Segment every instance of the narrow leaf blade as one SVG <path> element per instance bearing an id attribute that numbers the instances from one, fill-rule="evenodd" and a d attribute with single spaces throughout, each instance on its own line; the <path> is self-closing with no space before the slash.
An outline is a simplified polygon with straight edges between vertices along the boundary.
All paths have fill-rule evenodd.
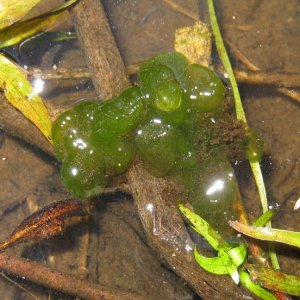
<path id="1" fill-rule="evenodd" d="M 16 23 L 9 27 L 4 29 L 5 30 L 0 31 L 0 48 L 4 48 L 7 47 L 12 46 L 29 37 L 50 29 L 59 21 L 65 19 L 67 12 L 61 12 L 61 13 L 50 15 L 18 23 Z"/>
<path id="2" fill-rule="evenodd" d="M 64 10 L 79 0 L 69 0 L 61 6 L 54 10 L 48 13 L 42 15 L 38 17 L 21 22 L 13 24 L 13 25 L 0 31 L 0 48 L 11 46 L 17 44 L 21 41 L 29 37 L 50 29 L 60 21 L 64 20 L 69 14 Z"/>
<path id="3" fill-rule="evenodd" d="M 45 136 L 49 142 L 52 142 L 51 135 L 52 122 L 51 121 L 50 116 L 41 98 L 34 91 L 31 85 L 21 70 L 18 66 L 3 55 L 0 54 L 0 89 L 3 89 L 6 97 L 11 104 L 16 108 L 21 111 L 24 116 L 36 125 Z"/>
<path id="4" fill-rule="evenodd" d="M 238 231 L 246 235 L 257 239 L 269 241 L 278 242 L 293 246 L 300 248 L 300 232 L 296 232 L 284 230 L 274 229 L 270 228 L 262 227 L 249 226 L 237 221 L 231 222 L 233 221 L 229 222 L 232 227 Z"/>
<path id="5" fill-rule="evenodd" d="M 211 273 L 218 275 L 223 275 L 228 274 L 227 266 L 225 265 L 220 257 L 216 257 L 210 258 L 200 255 L 196 249 L 195 247 L 194 252 L 194 256 L 196 261 L 202 268 Z"/>
<path id="6" fill-rule="evenodd" d="M 201 235 L 205 238 L 214 249 L 218 251 L 222 248 L 224 243 L 220 235 L 203 219 L 192 211 L 180 204 L 179 208 L 182 213 L 192 224 L 194 229 Z"/>

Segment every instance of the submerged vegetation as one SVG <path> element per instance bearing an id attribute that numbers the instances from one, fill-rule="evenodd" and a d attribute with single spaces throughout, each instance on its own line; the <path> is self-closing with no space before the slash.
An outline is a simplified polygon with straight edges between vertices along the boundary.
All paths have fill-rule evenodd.
<path id="1" fill-rule="evenodd" d="M 214 71 L 202 65 L 190 63 L 186 57 L 177 52 L 158 55 L 143 63 L 137 75 L 138 84 L 125 90 L 118 96 L 103 103 L 93 99 L 77 103 L 74 107 L 60 115 L 52 126 L 49 116 L 41 100 L 36 95 L 20 69 L 6 57 L 0 55 L 0 86 L 6 94 L 8 100 L 39 128 L 53 145 L 58 159 L 62 162 L 61 175 L 63 181 L 70 193 L 79 198 L 86 198 L 100 193 L 110 182 L 111 177 L 119 175 L 127 171 L 132 164 L 141 164 L 148 172 L 157 177 L 166 177 L 180 186 L 182 190 L 182 199 L 173 200 L 188 203 L 193 211 L 180 204 L 179 209 L 192 224 L 193 228 L 206 239 L 217 253 L 217 257 L 209 258 L 202 256 L 195 247 L 194 251 L 195 259 L 200 266 L 209 272 L 220 275 L 229 274 L 236 284 L 240 283 L 262 299 L 276 299 L 275 295 L 263 288 L 300 296 L 299 277 L 281 273 L 264 266 L 258 266 L 247 263 L 248 246 L 244 239 L 228 243 L 227 238 L 232 236 L 232 231 L 228 234 L 228 221 L 238 219 L 240 201 L 237 181 L 235 177 L 231 162 L 245 158 L 249 160 L 256 176 L 261 196 L 265 194 L 259 163 L 263 153 L 264 143 L 258 132 L 248 127 L 232 72 L 228 72 L 234 92 L 237 116 L 238 120 L 232 116 L 231 100 L 222 81 Z M 62 205 L 54 205 L 24 221 L 0 247 L 2 250 L 21 241 L 45 238 L 62 232 L 62 224 L 66 216 L 87 214 L 78 203 L 79 211 L 67 202 Z M 2 29 L 2 47 L 10 46 L 38 32 L 34 30 L 28 31 L 27 25 L 38 24 L 38 19 L 17 23 L 13 29 L 7 20 L 0 24 Z M 231 223 L 237 230 L 257 238 L 287 243 L 299 247 L 299 233 L 268 229 L 269 235 L 274 234 L 276 238 L 268 239 L 263 230 Z M 71 1 L 51 13 L 51 23 L 58 19 L 55 14 L 76 1 Z M 264 226 L 270 221 L 270 216 L 253 225 Z M 12 38 L 15 32 L 20 32 L 20 39 Z M 63 207 L 63 212 L 56 214 L 57 207 Z M 267 211 L 267 202 L 263 200 L 263 209 Z M 47 15 L 41 21 L 48 25 Z M 221 35 L 215 34 L 217 42 L 221 39 Z M 212 1 L 208 1 L 211 13 L 212 9 Z M 231 63 L 225 60 L 225 66 Z"/>

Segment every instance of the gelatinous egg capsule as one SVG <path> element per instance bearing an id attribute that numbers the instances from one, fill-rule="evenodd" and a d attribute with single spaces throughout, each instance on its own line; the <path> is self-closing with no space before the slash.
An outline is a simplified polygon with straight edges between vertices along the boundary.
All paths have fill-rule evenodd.
<path id="1" fill-rule="evenodd" d="M 236 207 L 238 194 L 238 187 L 235 175 L 230 163 L 223 153 L 217 153 L 209 157 L 198 166 L 198 172 L 194 178 L 194 186 L 191 195 L 191 202 L 195 211 L 217 230 L 220 232 L 225 233 L 226 231 L 231 232 L 228 221 L 237 218 L 237 211 Z"/>
<path id="2" fill-rule="evenodd" d="M 186 69 L 186 88 L 187 96 L 190 101 L 191 105 L 191 109 L 198 112 L 213 112 L 219 110 L 223 108 L 224 100 L 225 88 L 222 82 L 215 72 L 203 66 L 196 64 L 190 64 Z"/>
<path id="3" fill-rule="evenodd" d="M 91 196 L 101 191 L 104 186 L 106 186 L 108 179 L 104 172 L 104 168 L 105 168 L 103 160 L 101 158 L 93 148 L 89 148 L 84 151 L 76 152 L 71 155 L 71 153 L 64 161 L 61 170 L 61 174 L 62 180 L 64 184 L 67 188 L 74 196 L 82 198 Z"/>

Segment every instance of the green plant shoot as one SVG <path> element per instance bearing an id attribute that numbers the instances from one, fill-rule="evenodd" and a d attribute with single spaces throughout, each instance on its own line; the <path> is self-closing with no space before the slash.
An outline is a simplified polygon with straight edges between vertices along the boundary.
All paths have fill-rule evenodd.
<path id="1" fill-rule="evenodd" d="M 230 244 L 226 243 L 218 233 L 203 219 L 192 211 L 180 204 L 179 208 L 183 215 L 189 220 L 192 225 L 192 228 L 205 238 L 214 249 L 218 251 L 218 257 L 207 257 L 200 255 L 195 247 L 194 252 L 194 256 L 196 261 L 202 268 L 211 273 L 218 275 L 230 275 L 233 280 L 236 284 L 240 283 L 257 296 L 264 300 L 275 300 L 276 298 L 273 294 L 252 281 L 248 273 L 243 270 L 243 265 L 247 256 L 247 246 L 243 243 L 237 246 L 232 247 Z"/>
<path id="2" fill-rule="evenodd" d="M 231 84 L 234 97 L 236 114 L 237 118 L 243 121 L 247 124 L 247 119 L 243 107 L 237 84 L 230 61 L 225 47 L 219 27 L 215 11 L 214 6 L 213 0 L 207 0 L 208 7 L 211 23 L 212 29 L 214 36 L 217 50 L 223 64 L 228 75 Z M 268 204 L 266 192 L 262 174 L 259 162 L 249 162 L 255 179 L 259 194 L 261 202 L 263 212 L 266 212 L 268 209 Z M 275 252 L 271 245 L 269 245 L 269 252 L 272 265 L 275 269 L 280 269 L 277 257 Z M 271 227 L 270 221 L 267 225 Z"/>

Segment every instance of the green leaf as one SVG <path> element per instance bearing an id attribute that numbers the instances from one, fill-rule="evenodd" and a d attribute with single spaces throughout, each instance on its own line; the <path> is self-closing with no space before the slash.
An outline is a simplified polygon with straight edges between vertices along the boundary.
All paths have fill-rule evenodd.
<path id="1" fill-rule="evenodd" d="M 45 136 L 51 143 L 51 129 L 52 125 L 50 117 L 48 112 L 42 100 L 34 91 L 31 85 L 24 74 L 19 67 L 3 55 L 0 54 L 0 89 L 3 89 L 6 97 L 11 104 L 16 108 L 22 112 L 24 116 L 35 124 Z"/>
<path id="2" fill-rule="evenodd" d="M 274 229 L 266 227 L 257 227 L 243 224 L 243 223 L 236 221 L 230 221 L 229 224 L 236 230 L 248 236 L 258 239 L 268 241 L 278 242 L 293 246 L 300 248 L 300 232 L 296 232 L 284 230 Z"/>
<path id="3" fill-rule="evenodd" d="M 218 251 L 222 249 L 223 246 L 224 248 L 225 243 L 219 234 L 203 219 L 198 215 L 181 204 L 179 204 L 179 208 L 182 213 L 192 224 L 192 228 L 206 239 L 213 248 Z"/>
<path id="4" fill-rule="evenodd" d="M 19 20 L 29 12 L 36 4 L 40 2 L 40 0 L 2 0 L 0 4 L 0 30 L 4 28 L 9 26 Z"/>
<path id="5" fill-rule="evenodd" d="M 240 279 L 240 283 L 244 286 L 250 291 L 257 296 L 264 300 L 276 300 L 277 298 L 270 292 L 266 290 L 259 285 L 255 283 L 251 280 L 250 275 L 245 271 L 241 270 L 239 273 Z"/>
<path id="6" fill-rule="evenodd" d="M 196 261 L 202 268 L 211 273 L 219 275 L 223 275 L 228 274 L 227 266 L 224 263 L 221 257 L 216 257 L 210 258 L 203 256 L 199 254 L 196 248 L 194 250 L 194 256 Z"/>
<path id="7" fill-rule="evenodd" d="M 300 277 L 293 275 L 286 274 L 269 268 L 261 267 L 257 267 L 253 265 L 247 264 L 246 267 L 249 272 L 252 279 L 264 287 L 268 289 L 285 293 L 296 296 L 300 296 Z"/>
<path id="8" fill-rule="evenodd" d="M 201 235 L 205 237 L 206 239 L 214 249 L 218 251 L 218 257 L 208 258 L 203 256 L 198 253 L 196 249 L 194 250 L 194 254 L 196 262 L 203 268 L 207 271 L 218 275 L 225 274 L 229 274 L 235 283 L 238 284 L 239 282 L 239 276 L 237 268 L 239 266 L 243 263 L 247 255 L 247 248 L 245 244 L 242 244 L 232 248 L 230 245 L 224 242 L 221 237 L 206 221 L 196 214 L 187 208 L 182 205 L 179 205 L 179 209 L 192 224 L 192 228 L 196 231 Z"/>
<path id="9" fill-rule="evenodd" d="M 38 17 L 21 22 L 13 24 L 13 25 L 0 31 L 0 48 L 2 48 L 14 45 L 25 39 L 29 37 L 37 34 L 43 31 L 48 30 L 52 27 L 57 24 L 57 22 L 64 19 L 69 14 L 64 10 L 79 0 L 69 0 L 64 4 L 51 12 L 42 15 Z"/>

